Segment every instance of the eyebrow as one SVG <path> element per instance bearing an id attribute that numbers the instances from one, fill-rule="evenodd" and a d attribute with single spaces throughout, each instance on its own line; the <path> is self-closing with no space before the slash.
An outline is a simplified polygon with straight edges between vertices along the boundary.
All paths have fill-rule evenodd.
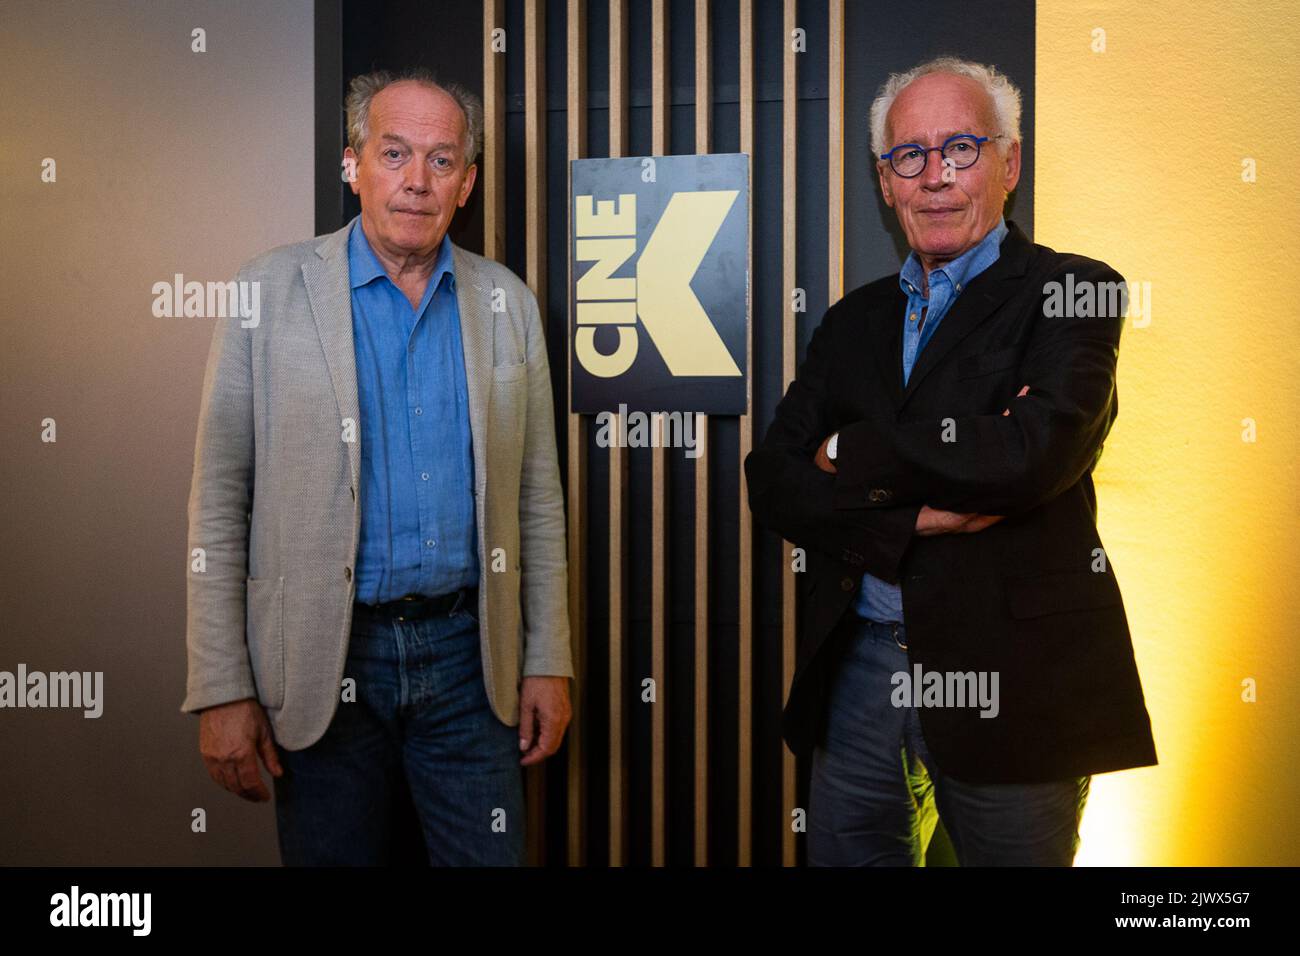
<path id="1" fill-rule="evenodd" d="M 964 129 L 960 130 L 949 130 L 941 131 L 937 136 L 940 143 L 953 136 L 966 134 L 971 135 L 979 135 L 974 133 L 972 129 Z M 899 140 L 898 145 L 910 143 L 920 144 L 920 137 L 904 138 Z"/>
<path id="2" fill-rule="evenodd" d="M 438 152 L 455 151 L 461 145 L 453 142 L 441 142 L 433 145 L 428 152 Z M 408 148 L 414 149 L 409 142 L 399 135 L 391 133 L 384 133 L 378 138 L 383 141 L 390 141 L 398 143 Z"/>

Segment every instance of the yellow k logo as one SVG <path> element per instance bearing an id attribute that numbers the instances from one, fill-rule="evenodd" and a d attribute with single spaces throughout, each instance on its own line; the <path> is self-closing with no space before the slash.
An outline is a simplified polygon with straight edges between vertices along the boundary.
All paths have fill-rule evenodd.
<path id="1" fill-rule="evenodd" d="M 576 196 L 575 220 L 576 260 L 597 262 L 576 284 L 577 318 L 574 353 L 585 369 L 601 378 L 623 374 L 634 362 L 639 341 L 633 324 L 638 316 L 673 376 L 738 376 L 742 374 L 689 285 L 738 195 L 738 189 L 674 193 L 637 262 L 635 279 L 612 278 L 612 274 L 635 252 L 635 194 L 620 195 L 617 213 L 612 202 L 593 203 L 591 196 Z M 620 340 L 615 352 L 605 355 L 594 348 L 595 326 L 602 324 L 617 326 Z"/>

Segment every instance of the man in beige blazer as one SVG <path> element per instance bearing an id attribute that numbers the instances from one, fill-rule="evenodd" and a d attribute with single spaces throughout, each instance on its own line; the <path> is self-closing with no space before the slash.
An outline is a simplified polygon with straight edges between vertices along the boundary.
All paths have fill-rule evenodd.
<path id="1" fill-rule="evenodd" d="M 286 864 L 383 864 L 409 854 L 412 840 L 400 823 L 417 819 L 431 864 L 512 864 L 522 863 L 524 816 L 520 765 L 537 764 L 558 749 L 570 716 L 568 681 L 572 676 L 567 612 L 564 522 L 546 345 L 535 297 L 507 268 L 452 245 L 446 227 L 472 191 L 483 123 L 473 95 L 414 72 L 357 77 L 348 95 L 348 145 L 344 160 L 362 215 L 332 235 L 272 250 L 246 264 L 238 281 L 258 284 L 258 321 L 224 320 L 215 332 L 205 375 L 189 509 L 188 688 L 182 711 L 200 713 L 200 751 L 215 782 L 249 800 L 268 801 L 257 758 L 273 776 L 281 856 Z"/>

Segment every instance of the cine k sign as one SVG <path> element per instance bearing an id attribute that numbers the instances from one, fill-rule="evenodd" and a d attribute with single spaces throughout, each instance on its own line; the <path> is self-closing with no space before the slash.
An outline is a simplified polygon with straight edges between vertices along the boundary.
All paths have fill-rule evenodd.
<path id="1" fill-rule="evenodd" d="M 748 156 L 741 154 L 574 160 L 571 170 L 572 255 L 571 408 L 575 413 L 592 414 L 621 410 L 743 414 L 746 409 L 746 346 L 748 315 Z"/>

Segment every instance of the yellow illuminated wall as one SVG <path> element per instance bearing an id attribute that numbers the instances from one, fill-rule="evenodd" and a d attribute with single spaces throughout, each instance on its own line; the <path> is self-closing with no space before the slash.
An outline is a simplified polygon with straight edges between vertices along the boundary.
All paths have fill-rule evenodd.
<path id="1" fill-rule="evenodd" d="M 1300 628 L 1300 479 L 1297 471 L 1300 357 L 1300 116 L 1300 6 L 1292 0 L 1256 0 L 1252 3 L 1039 1 L 1037 26 L 1035 238 L 1046 245 L 1107 260 L 1130 280 L 1151 282 L 1151 324 L 1130 323 L 1123 334 L 1118 377 L 1119 415 L 1097 473 L 1101 533 L 1124 593 L 1160 760 L 1159 767 L 1095 776 L 1077 861 L 1081 865 L 1227 865 L 1300 863 L 1300 684 L 1297 663 Z M 1242 701 L 1245 680 L 1256 682 L 1257 702 Z M 1242 181 L 1246 160 L 1254 160 L 1256 182 Z M 1255 424 L 1255 442 L 1244 441 L 1248 418 Z"/>

